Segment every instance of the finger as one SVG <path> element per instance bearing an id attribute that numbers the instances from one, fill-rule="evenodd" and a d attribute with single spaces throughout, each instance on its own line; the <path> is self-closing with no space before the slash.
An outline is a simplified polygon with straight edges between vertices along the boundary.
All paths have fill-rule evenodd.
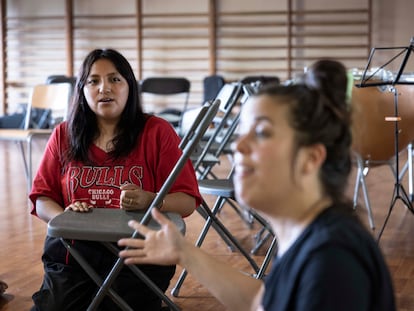
<path id="1" fill-rule="evenodd" d="M 140 233 L 141 235 L 145 237 L 146 235 L 147 234 L 152 231 L 152 230 L 145 226 L 134 220 L 130 220 L 128 223 L 128 226 Z"/>
<path id="2" fill-rule="evenodd" d="M 124 264 L 127 265 L 148 264 L 152 264 L 152 261 L 148 260 L 149 259 L 145 256 L 138 257 L 136 256 L 131 256 L 133 257 L 128 257 L 124 258 Z"/>
<path id="3" fill-rule="evenodd" d="M 123 250 L 119 252 L 119 256 L 122 258 L 129 257 L 143 257 L 145 256 L 145 252 L 143 249 L 137 248 L 128 248 L 130 249 Z"/>
<path id="4" fill-rule="evenodd" d="M 65 208 L 65 211 L 69 210 L 76 211 L 79 209 L 73 204 L 71 204 Z"/>
<path id="5" fill-rule="evenodd" d="M 118 240 L 118 245 L 121 246 L 127 246 L 136 249 L 145 247 L 144 246 L 145 241 L 141 239 L 125 238 Z"/>
<path id="6" fill-rule="evenodd" d="M 151 211 L 151 212 L 153 219 L 157 221 L 161 226 L 166 225 L 168 225 L 170 222 L 171 221 L 156 208 L 153 208 Z"/>
<path id="7" fill-rule="evenodd" d="M 128 210 L 132 210 L 137 208 L 136 203 L 133 198 L 128 198 L 124 197 L 124 198 L 121 202 L 120 207 L 123 209 Z"/>
<path id="8" fill-rule="evenodd" d="M 75 202 L 71 204 L 71 209 L 75 211 L 78 211 L 83 209 L 82 204 L 80 201 L 75 201 Z"/>
<path id="9" fill-rule="evenodd" d="M 84 202 L 76 201 L 65 208 L 65 211 L 70 210 L 77 212 L 89 212 L 92 207 L 93 209 L 93 206 L 89 205 L 88 204 Z"/>
<path id="10" fill-rule="evenodd" d="M 136 185 L 131 183 L 126 183 L 128 184 L 124 184 L 120 186 L 120 189 L 124 191 L 125 190 L 136 190 L 140 188 Z"/>
<path id="11" fill-rule="evenodd" d="M 82 212 L 89 212 L 91 210 L 91 206 L 86 203 L 82 203 L 80 209 Z"/>
<path id="12" fill-rule="evenodd" d="M 89 209 L 90 207 L 90 205 L 88 203 L 84 202 L 81 203 L 82 208 L 86 208 Z"/>

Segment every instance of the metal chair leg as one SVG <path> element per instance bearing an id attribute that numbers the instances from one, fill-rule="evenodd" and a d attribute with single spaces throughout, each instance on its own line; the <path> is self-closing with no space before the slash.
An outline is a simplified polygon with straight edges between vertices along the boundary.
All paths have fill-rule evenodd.
<path id="1" fill-rule="evenodd" d="M 354 192 L 354 196 L 353 200 L 354 204 L 354 209 L 357 205 L 357 201 L 359 192 L 359 187 L 362 187 L 362 191 L 364 199 L 365 206 L 368 214 L 368 218 L 369 224 L 372 230 L 374 230 L 375 226 L 369 197 L 365 179 L 366 175 L 364 171 L 364 165 L 362 159 L 359 154 L 355 154 L 357 165 L 358 170 L 355 185 Z"/>

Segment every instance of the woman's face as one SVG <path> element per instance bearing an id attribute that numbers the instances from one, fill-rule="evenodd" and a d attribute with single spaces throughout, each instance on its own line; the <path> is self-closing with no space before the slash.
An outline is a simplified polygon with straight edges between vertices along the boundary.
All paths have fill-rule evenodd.
<path id="1" fill-rule="evenodd" d="M 123 111 L 126 105 L 129 93 L 129 86 L 126 80 L 116 69 L 113 63 L 107 59 L 98 59 L 92 66 L 83 91 L 89 107 L 96 115 L 98 120 L 102 120 L 112 122 L 118 122 Z"/>
<path id="2" fill-rule="evenodd" d="M 294 196 L 300 182 L 298 164 L 300 166 L 301 150 L 294 152 L 294 131 L 287 122 L 288 105 L 284 103 L 275 103 L 278 99 L 263 95 L 249 99 L 242 108 L 241 121 L 239 125 L 239 137 L 234 146 L 235 174 L 234 179 L 236 195 L 239 202 L 250 207 L 268 214 L 274 213 L 275 206 L 282 206 L 290 196 Z"/>

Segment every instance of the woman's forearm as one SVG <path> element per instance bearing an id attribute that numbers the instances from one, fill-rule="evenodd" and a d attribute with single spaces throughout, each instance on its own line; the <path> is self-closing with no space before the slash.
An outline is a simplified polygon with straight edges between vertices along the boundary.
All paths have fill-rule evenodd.
<path id="1" fill-rule="evenodd" d="M 174 212 L 179 214 L 184 217 L 188 216 L 193 213 L 196 207 L 196 203 L 195 198 L 187 194 L 180 192 L 176 192 L 178 193 L 173 193 L 166 195 L 163 203 L 160 210 L 163 212 Z"/>
<path id="2" fill-rule="evenodd" d="M 220 261 L 189 243 L 185 243 L 185 247 L 181 253 L 179 265 L 184 268 L 203 285 L 229 310 L 235 310 L 239 311 L 246 310 L 256 310 L 258 307 L 253 305 L 262 301 L 257 297 L 263 285 L 262 281 L 253 278 L 231 267 L 226 263 Z"/>
<path id="3" fill-rule="evenodd" d="M 136 221 L 130 221 L 129 226 L 140 233 L 144 237 L 143 239 L 131 238 L 120 239 L 117 244 L 121 247 L 127 247 L 120 251 L 119 256 L 124 259 L 125 264 L 147 264 L 170 265 L 180 265 L 185 269 L 214 295 L 219 300 L 230 310 L 255 310 L 258 308 L 253 303 L 260 303 L 263 284 L 260 280 L 255 279 L 233 268 L 226 263 L 216 259 L 191 243 L 181 234 L 176 226 L 156 209 L 152 210 L 152 218 L 159 223 L 161 227 L 159 230 L 152 230 Z"/>
<path id="4" fill-rule="evenodd" d="M 53 200 L 47 197 L 39 197 L 36 201 L 36 212 L 38 216 L 38 217 L 47 223 L 48 222 L 56 216 L 61 213 L 65 210 L 58 204 Z"/>

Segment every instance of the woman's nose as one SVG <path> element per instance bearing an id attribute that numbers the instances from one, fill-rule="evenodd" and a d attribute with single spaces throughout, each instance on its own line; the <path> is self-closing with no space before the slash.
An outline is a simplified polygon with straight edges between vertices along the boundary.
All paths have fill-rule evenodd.
<path id="1" fill-rule="evenodd" d="M 246 143 L 248 138 L 248 135 L 246 134 L 239 134 L 236 139 L 232 142 L 231 147 L 233 153 L 239 152 L 240 153 L 245 153 L 248 148 L 248 144 Z"/>
<path id="2" fill-rule="evenodd" d="M 104 94 L 105 93 L 109 93 L 111 89 L 109 83 L 104 81 L 100 84 L 99 92 L 100 90 L 100 93 Z"/>

